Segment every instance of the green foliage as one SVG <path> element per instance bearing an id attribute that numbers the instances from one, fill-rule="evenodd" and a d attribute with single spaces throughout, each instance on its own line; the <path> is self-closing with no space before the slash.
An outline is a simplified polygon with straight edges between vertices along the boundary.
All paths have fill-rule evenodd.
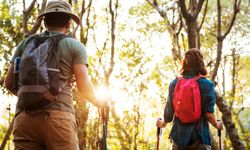
<path id="1" fill-rule="evenodd" d="M 166 20 L 161 19 L 160 16 L 157 16 L 155 10 L 149 4 L 145 2 L 145 3 L 137 5 L 129 9 L 129 13 L 131 16 L 131 17 L 136 19 L 136 22 L 137 26 L 136 27 L 138 31 L 139 32 L 144 34 L 144 36 L 146 36 L 150 33 L 148 32 L 166 32 L 167 27 L 165 21 Z"/>
<path id="2" fill-rule="evenodd" d="M 129 14 L 133 16 L 136 15 L 142 15 L 142 17 L 146 17 L 151 14 L 154 10 L 148 3 L 141 3 L 143 4 L 139 4 L 129 9 Z"/>
<path id="3" fill-rule="evenodd" d="M 3 1 L 0 5 L 0 39 L 3 39 L 1 40 L 0 41 L 0 56 L 1 64 L 0 62 L 1 69 L 0 67 L 1 73 L 0 82 L 0 86 L 3 91 L 6 92 L 2 87 L 3 87 L 3 81 L 5 77 L 7 72 L 7 68 L 9 63 L 9 61 L 13 53 L 13 50 L 14 48 L 21 39 L 22 37 L 20 22 L 20 16 L 18 16 L 17 11 L 13 6 L 14 4 L 13 2 L 11 6 L 11 4 L 5 1 Z"/>

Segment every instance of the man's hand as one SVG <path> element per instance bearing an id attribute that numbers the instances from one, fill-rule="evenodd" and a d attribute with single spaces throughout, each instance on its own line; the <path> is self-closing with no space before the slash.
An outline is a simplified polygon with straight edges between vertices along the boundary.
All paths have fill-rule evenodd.
<path id="1" fill-rule="evenodd" d="M 109 109 L 109 105 L 108 105 L 107 101 L 100 99 L 99 99 L 95 102 L 97 102 L 97 107 L 108 109 Z"/>
<path id="2" fill-rule="evenodd" d="M 156 124 L 157 127 L 162 128 L 166 126 L 166 123 L 160 118 L 158 118 Z"/>

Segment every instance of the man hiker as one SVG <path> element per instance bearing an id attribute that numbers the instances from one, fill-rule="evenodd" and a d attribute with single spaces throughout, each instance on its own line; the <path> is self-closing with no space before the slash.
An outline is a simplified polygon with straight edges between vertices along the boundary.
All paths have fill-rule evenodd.
<path id="1" fill-rule="evenodd" d="M 170 133 L 170 137 L 173 143 L 173 150 L 191 149 L 194 150 L 211 150 L 211 140 L 209 132 L 209 127 L 208 122 L 210 122 L 214 127 L 218 129 L 222 129 L 222 122 L 217 122 L 215 118 L 214 111 L 215 100 L 214 91 L 214 83 L 204 77 L 208 74 L 204 64 L 203 57 L 202 53 L 197 49 L 193 48 L 186 52 L 181 68 L 180 73 L 183 77 L 179 77 L 174 80 L 170 83 L 167 102 L 165 107 L 164 116 L 164 120 L 158 119 L 156 125 L 161 128 L 166 126 L 166 124 L 173 121 L 173 125 Z"/>
<path id="2" fill-rule="evenodd" d="M 88 77 L 87 66 L 88 68 L 87 55 L 84 45 L 79 41 L 66 35 L 69 30 L 71 19 L 78 24 L 80 23 L 79 17 L 72 13 L 70 4 L 64 1 L 58 0 L 48 1 L 45 12 L 37 17 L 40 19 L 44 19 L 44 23 L 47 30 L 37 35 L 31 36 L 26 38 L 18 45 L 14 55 L 11 60 L 5 83 L 6 88 L 14 94 L 18 96 L 18 100 L 17 104 L 13 130 L 15 149 L 19 150 L 23 149 L 34 150 L 46 149 L 51 150 L 75 150 L 79 149 L 78 143 L 76 122 L 74 113 L 72 93 L 72 77 L 74 76 L 78 90 L 82 98 L 89 101 L 98 107 L 106 107 L 105 103 L 97 99 L 92 85 Z M 19 89 L 13 89 L 13 75 L 15 67 L 13 63 L 19 58 L 21 58 L 18 85 Z M 58 58 L 58 68 L 49 67 L 57 63 Z M 51 84 L 52 81 L 56 84 Z M 43 58 L 40 56 L 46 56 Z M 33 70 L 35 67 L 37 70 Z"/>

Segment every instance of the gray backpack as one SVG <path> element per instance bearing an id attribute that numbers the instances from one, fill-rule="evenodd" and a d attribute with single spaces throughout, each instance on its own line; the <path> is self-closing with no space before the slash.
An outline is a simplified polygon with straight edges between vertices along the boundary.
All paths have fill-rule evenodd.
<path id="1" fill-rule="evenodd" d="M 62 34 L 52 36 L 46 36 L 34 35 L 29 38 L 27 42 L 26 47 L 23 52 L 21 58 L 18 82 L 18 96 L 23 105 L 25 110 L 30 111 L 38 110 L 46 108 L 53 104 L 57 97 L 63 87 L 59 81 L 59 56 L 57 48 L 59 41 L 69 36 Z"/>

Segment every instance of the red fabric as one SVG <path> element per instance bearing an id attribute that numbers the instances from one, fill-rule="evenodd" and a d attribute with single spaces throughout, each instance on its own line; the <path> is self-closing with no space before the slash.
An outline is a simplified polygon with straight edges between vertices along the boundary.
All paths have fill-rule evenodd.
<path id="1" fill-rule="evenodd" d="M 201 99 L 199 86 L 197 80 L 202 77 L 200 76 L 198 76 L 193 78 L 187 79 L 182 78 L 184 77 L 179 77 L 178 80 L 177 84 L 174 91 L 174 98 L 173 103 L 176 117 L 177 117 L 184 123 L 190 123 L 195 122 L 199 120 L 201 115 Z"/>

